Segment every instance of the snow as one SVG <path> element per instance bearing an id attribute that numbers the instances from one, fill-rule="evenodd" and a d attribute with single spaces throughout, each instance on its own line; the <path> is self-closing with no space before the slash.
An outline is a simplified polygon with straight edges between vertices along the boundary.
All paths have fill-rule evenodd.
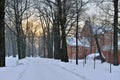
<path id="1" fill-rule="evenodd" d="M 100 25 L 92 24 L 92 29 L 94 34 L 97 34 L 95 33 L 100 34 L 104 34 L 104 32 L 113 31 L 113 27 L 111 26 Z"/>
<path id="2" fill-rule="evenodd" d="M 90 44 L 87 38 L 83 37 L 80 39 L 78 39 L 78 44 L 79 46 L 90 47 Z M 68 45 L 72 46 L 76 46 L 76 38 L 74 37 L 67 37 L 66 41 Z"/>
<path id="3" fill-rule="evenodd" d="M 83 66 L 84 60 L 79 60 L 79 65 L 77 65 L 75 64 L 75 60 L 70 61 L 72 62 L 66 63 L 62 62 L 58 60 L 43 58 L 38 58 L 40 57 L 34 58 L 27 58 L 18 61 L 17 58 L 7 57 L 6 60 L 6 67 L 1 67 L 0 70 L 0 80 L 120 80 L 119 78 L 120 74 L 120 66 L 115 66 L 111 65 L 112 67 L 112 71 L 110 74 L 110 64 L 106 63 L 101 64 L 99 60 L 94 61 L 96 62 L 95 69 L 94 70 L 94 65 L 93 56 L 95 55 L 89 55 L 87 58 L 87 63 L 84 65 Z"/>
<path id="4" fill-rule="evenodd" d="M 107 50 L 113 50 L 113 44 L 111 45 L 107 45 L 103 46 L 102 50 L 106 51 Z M 120 49 L 120 40 L 118 40 L 118 49 Z"/>

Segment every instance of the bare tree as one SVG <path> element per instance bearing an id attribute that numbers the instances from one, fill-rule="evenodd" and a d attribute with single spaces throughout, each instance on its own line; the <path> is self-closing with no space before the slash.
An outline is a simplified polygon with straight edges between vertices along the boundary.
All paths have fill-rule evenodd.
<path id="1" fill-rule="evenodd" d="M 113 23 L 114 29 L 114 41 L 113 39 L 114 43 L 113 41 L 114 45 L 114 65 L 117 66 L 119 65 L 118 60 L 118 30 L 117 32 L 118 26 L 118 0 L 113 0 L 114 8 L 114 25 Z"/>
<path id="2" fill-rule="evenodd" d="M 5 26 L 4 22 L 5 18 L 5 11 L 4 13 L 5 7 L 5 0 L 1 0 L 0 3 L 0 67 L 4 67 L 5 65 Z"/>
<path id="3" fill-rule="evenodd" d="M 84 2 L 83 0 L 76 0 L 75 4 L 76 2 L 76 20 L 75 18 L 76 24 L 76 64 L 78 64 L 78 43 L 79 31 L 78 32 L 79 28 L 79 21 L 80 21 L 82 17 L 80 16 L 82 16 L 82 12 L 86 11 L 85 10 L 84 6 L 85 8 L 86 4 L 90 3 L 89 2 L 89 1 Z M 80 5 L 80 6 L 79 7 L 79 5 Z M 79 20 L 79 18 L 80 18 L 80 19 Z"/>
<path id="4" fill-rule="evenodd" d="M 46 47 L 48 51 L 48 58 L 50 58 L 55 57 L 53 58 L 58 59 L 60 58 L 59 54 L 60 50 L 59 52 L 60 46 L 60 30 L 57 29 L 59 29 L 57 23 L 58 25 L 57 21 L 58 23 L 57 17 L 56 13 L 57 15 L 56 8 L 56 3 L 50 0 L 40 1 L 40 0 L 36 3 L 36 7 L 38 11 L 40 20 L 41 26 L 43 30 L 44 38 L 44 42 Z M 54 52 L 53 50 L 52 47 L 53 49 L 53 44 L 55 49 L 54 48 Z M 41 5 L 41 6 L 38 4 L 39 2 Z M 54 45 L 53 43 L 54 40 Z M 55 33 L 55 37 L 54 35 Z"/>
<path id="5" fill-rule="evenodd" d="M 42 23 L 44 30 L 43 28 L 44 35 L 45 33 L 48 34 L 44 36 L 46 36 L 46 39 L 44 40 L 49 40 L 50 36 L 49 33 L 49 29 L 51 29 L 50 32 L 52 32 L 52 37 L 54 48 L 54 52 L 53 50 L 55 60 L 56 59 L 60 59 L 61 57 L 61 61 L 69 62 L 68 61 L 67 52 L 67 48 L 66 37 L 69 33 L 73 26 L 75 26 L 75 22 L 77 21 L 76 18 L 76 5 L 75 0 L 74 1 L 64 0 L 54 0 L 56 1 L 49 0 L 41 1 L 43 0 L 38 0 L 37 4 L 38 3 L 42 5 L 40 5 L 36 4 L 38 11 L 39 11 Z M 79 0 L 78 3 L 78 5 L 80 5 L 77 12 L 79 13 L 78 16 L 79 20 L 80 20 L 79 16 L 85 11 L 85 8 L 83 8 L 88 2 L 89 1 L 84 2 L 83 0 Z M 47 43 L 45 44 L 49 44 L 49 45 L 51 44 Z"/>
<path id="6" fill-rule="evenodd" d="M 35 52 L 36 46 L 35 44 L 37 35 L 38 26 L 37 25 L 33 25 L 33 21 L 32 23 L 30 23 L 27 29 L 28 33 L 27 35 L 28 43 L 29 46 L 27 47 L 29 47 L 28 50 L 29 51 L 31 51 L 27 53 L 30 54 L 27 56 L 32 56 L 33 57 L 38 55 L 34 54 L 37 52 Z M 30 47 L 31 46 L 31 49 Z M 30 45 L 29 45 L 29 44 L 30 44 Z"/>
<path id="7" fill-rule="evenodd" d="M 29 5 L 28 7 L 28 2 L 30 1 L 26 0 L 25 1 L 19 0 L 12 0 L 14 1 L 7 0 L 6 5 L 7 3 L 7 10 L 6 11 L 9 16 L 9 18 L 12 22 L 14 24 L 16 32 L 15 30 L 15 32 L 17 39 L 17 43 L 18 55 L 19 59 L 21 59 L 25 57 L 26 51 L 26 44 L 25 35 L 23 29 L 22 23 L 23 17 L 25 11 L 31 7 Z"/>
<path id="8" fill-rule="evenodd" d="M 16 57 L 17 53 L 17 49 L 16 36 L 15 27 L 13 27 L 14 25 L 11 20 L 6 11 L 5 25 L 6 23 L 5 27 L 6 26 L 5 30 L 6 30 L 5 36 L 6 40 L 5 44 L 6 42 L 5 47 L 6 45 L 6 52 L 5 50 L 6 54 L 6 55 Z"/>
<path id="9" fill-rule="evenodd" d="M 79 23 L 78 18 L 79 20 L 78 11 L 78 0 L 76 0 L 76 15 L 77 13 L 76 19 L 77 23 L 76 24 L 76 65 L 78 65 L 78 21 Z"/>

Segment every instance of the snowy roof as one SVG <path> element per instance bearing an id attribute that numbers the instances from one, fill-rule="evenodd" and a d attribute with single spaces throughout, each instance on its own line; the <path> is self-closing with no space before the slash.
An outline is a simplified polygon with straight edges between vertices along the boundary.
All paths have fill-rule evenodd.
<path id="1" fill-rule="evenodd" d="M 113 31 L 113 27 L 111 26 L 105 26 L 95 25 L 96 24 L 92 25 L 92 30 L 95 35 L 96 33 L 99 34 L 104 34 L 104 33 L 109 31 Z"/>
<path id="2" fill-rule="evenodd" d="M 105 51 L 106 50 L 113 50 L 113 44 L 111 45 L 106 45 L 102 47 L 104 48 L 101 48 Z M 120 39 L 118 42 L 118 49 L 120 49 Z"/>
<path id="3" fill-rule="evenodd" d="M 86 28 L 83 28 L 83 30 L 86 29 L 90 30 L 90 27 L 94 35 L 95 34 L 97 33 L 98 34 L 104 34 L 104 33 L 109 31 L 113 31 L 113 26 L 111 25 L 106 25 L 94 24 L 90 23 L 92 22 L 86 21 L 84 27 Z"/>
<path id="4" fill-rule="evenodd" d="M 84 38 L 78 39 L 78 46 L 90 47 L 90 44 L 87 38 L 83 37 Z M 76 38 L 74 37 L 67 37 L 66 40 L 68 45 L 72 46 L 76 46 Z"/>

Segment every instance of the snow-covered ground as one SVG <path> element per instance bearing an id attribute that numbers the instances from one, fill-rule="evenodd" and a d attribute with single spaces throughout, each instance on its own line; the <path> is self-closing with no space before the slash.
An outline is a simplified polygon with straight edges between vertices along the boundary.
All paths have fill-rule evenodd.
<path id="1" fill-rule="evenodd" d="M 72 60 L 72 62 L 66 63 L 62 62 L 58 60 L 38 58 L 28 58 L 18 61 L 15 57 L 15 59 L 11 57 L 7 58 L 6 59 L 6 67 L 2 68 L 0 68 L 0 80 L 120 80 L 120 66 L 116 66 L 118 67 L 112 65 L 112 71 L 110 74 L 110 64 L 106 63 L 101 64 L 100 61 L 96 60 L 95 70 L 94 67 L 94 62 L 91 58 L 91 56 L 89 56 L 88 60 L 87 58 L 87 62 L 84 66 L 83 64 L 84 60 L 79 60 L 79 65 L 75 65 L 75 60 Z"/>

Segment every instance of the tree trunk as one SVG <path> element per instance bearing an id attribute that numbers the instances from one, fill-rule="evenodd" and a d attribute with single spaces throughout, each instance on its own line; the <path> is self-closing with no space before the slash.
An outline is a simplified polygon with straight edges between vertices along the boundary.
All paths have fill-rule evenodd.
<path id="1" fill-rule="evenodd" d="M 52 33 L 50 31 L 50 27 L 48 22 L 47 33 L 48 33 L 47 38 L 47 43 L 48 55 L 48 56 L 46 57 L 51 58 L 53 57 L 52 52 Z"/>
<path id="2" fill-rule="evenodd" d="M 13 34 L 12 33 L 11 37 L 12 35 L 11 40 L 12 47 L 13 57 L 16 57 L 17 52 L 16 51 L 16 42 L 15 37 L 17 37 Z"/>
<path id="3" fill-rule="evenodd" d="M 54 59 L 60 59 L 60 31 L 58 23 L 57 26 L 55 22 L 56 27 L 55 25 L 54 30 Z"/>
<path id="4" fill-rule="evenodd" d="M 55 19 L 52 21 L 54 22 L 53 29 L 53 33 L 54 35 L 53 34 L 54 38 L 53 36 L 54 40 L 54 59 L 60 59 L 61 55 L 60 50 L 60 20 L 61 6 L 61 0 L 55 0 L 57 5 L 57 11 L 54 12 L 55 16 Z"/>
<path id="5" fill-rule="evenodd" d="M 118 34 L 117 30 L 118 24 L 118 0 L 113 0 L 114 6 L 114 25 L 113 23 L 114 27 L 114 43 L 113 41 L 114 45 L 113 43 L 114 47 L 114 65 L 117 66 L 118 66 L 119 62 L 118 64 Z"/>
<path id="6" fill-rule="evenodd" d="M 47 55 L 46 50 L 46 39 L 45 34 L 44 32 L 43 39 L 43 57 L 46 58 L 46 53 Z"/>
<path id="7" fill-rule="evenodd" d="M 76 15 L 77 13 L 76 19 L 77 23 L 76 24 L 76 65 L 78 65 L 78 21 L 79 23 L 78 18 L 79 20 L 78 11 L 78 1 L 76 0 Z"/>
<path id="8" fill-rule="evenodd" d="M 5 23 L 4 22 L 5 14 L 4 10 L 5 0 L 0 0 L 0 67 L 4 67 L 5 65 Z"/>
<path id="9" fill-rule="evenodd" d="M 18 54 L 18 58 L 21 59 L 25 58 L 26 52 L 26 41 L 24 39 L 24 34 L 21 27 L 21 22 L 17 21 L 16 23 L 17 37 L 17 42 Z"/>
<path id="10" fill-rule="evenodd" d="M 98 36 L 99 35 L 95 34 L 95 39 L 98 51 L 100 56 L 101 62 L 101 63 L 105 62 L 105 59 L 102 54 L 100 48 L 98 40 Z"/>
<path id="11" fill-rule="evenodd" d="M 53 44 L 52 46 L 53 42 L 52 41 L 52 36 L 50 32 L 48 35 L 48 41 L 47 45 L 48 51 L 48 58 L 53 58 L 52 51 Z M 49 34 L 50 34 L 50 35 L 49 36 Z"/>
<path id="12" fill-rule="evenodd" d="M 62 32 L 62 48 L 61 57 L 61 61 L 68 62 L 68 58 L 67 49 L 66 37 L 65 30 L 63 27 Z"/>
<path id="13" fill-rule="evenodd" d="M 62 36 L 61 34 L 62 38 L 61 41 L 62 39 L 62 50 L 61 57 L 61 61 L 68 62 L 69 61 L 68 58 L 67 49 L 66 36 L 66 25 L 65 27 L 66 21 L 66 16 L 67 18 L 66 13 L 66 1 L 68 0 L 63 0 L 63 4 L 59 6 L 59 15 L 61 28 Z"/>
<path id="14" fill-rule="evenodd" d="M 34 56 L 34 35 L 32 33 L 32 41 L 31 42 L 32 48 L 31 51 L 32 49 L 31 54 L 33 58 Z"/>

